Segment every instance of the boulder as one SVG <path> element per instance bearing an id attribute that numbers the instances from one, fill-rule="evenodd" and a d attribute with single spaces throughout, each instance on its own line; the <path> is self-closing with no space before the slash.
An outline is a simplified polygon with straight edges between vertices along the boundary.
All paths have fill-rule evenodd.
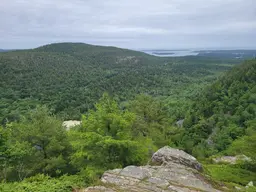
<path id="1" fill-rule="evenodd" d="M 246 188 L 253 187 L 254 186 L 253 181 L 250 181 L 246 186 Z"/>
<path id="2" fill-rule="evenodd" d="M 241 191 L 243 189 L 241 187 L 235 186 L 234 189 L 235 187 L 236 191 Z"/>
<path id="3" fill-rule="evenodd" d="M 66 128 L 67 131 L 71 129 L 70 128 L 80 125 L 81 125 L 81 121 L 74 120 L 70 120 L 68 121 L 64 121 L 62 124 L 62 126 Z"/>
<path id="4" fill-rule="evenodd" d="M 236 164 L 240 161 L 244 161 L 245 163 L 245 161 L 249 162 L 253 160 L 251 158 L 246 156 L 247 155 L 238 155 L 236 156 L 225 156 L 217 157 L 212 159 L 214 163 L 223 163 Z"/>
<path id="5" fill-rule="evenodd" d="M 153 154 L 151 161 L 154 163 L 166 164 L 171 163 L 175 163 L 187 166 L 198 170 L 198 171 L 202 171 L 202 167 L 200 163 L 196 160 L 196 158 L 192 156 L 181 150 L 165 146 L 157 151 L 157 152 Z"/>
<path id="6" fill-rule="evenodd" d="M 176 125 L 180 128 L 182 128 L 183 127 L 184 119 L 180 119 L 182 120 L 178 120 L 176 123 Z"/>

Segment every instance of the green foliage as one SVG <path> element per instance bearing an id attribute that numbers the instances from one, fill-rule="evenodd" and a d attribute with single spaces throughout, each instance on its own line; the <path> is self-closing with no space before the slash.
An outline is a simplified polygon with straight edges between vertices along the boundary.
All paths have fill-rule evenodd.
<path id="1" fill-rule="evenodd" d="M 0 191 L 3 192 L 29 192 L 33 191 L 42 192 L 57 192 L 55 191 L 62 192 L 69 192 L 73 190 L 74 189 L 76 189 L 87 186 L 87 183 L 85 183 L 84 178 L 78 175 L 73 175 L 71 176 L 65 175 L 57 179 L 56 178 L 52 178 L 48 176 L 41 174 L 34 176 L 24 180 L 22 182 L 4 183 L 0 184 Z"/>
<path id="2" fill-rule="evenodd" d="M 83 124 L 83 129 L 87 132 L 95 132 L 101 135 L 105 136 L 109 136 L 115 139 L 131 139 L 131 129 L 135 116 L 133 113 L 127 111 L 123 111 L 118 108 L 118 104 L 113 100 L 106 94 L 103 95 L 103 96 L 95 106 L 96 110 L 91 110 L 87 116 L 83 116 L 82 120 Z"/>
<path id="3" fill-rule="evenodd" d="M 222 77 L 198 96 L 198 100 L 195 101 L 187 115 L 184 124 L 186 131 L 185 131 L 182 145 L 188 152 L 192 152 L 192 147 L 200 148 L 202 142 L 207 143 L 205 146 L 205 151 L 213 147 L 212 153 L 205 154 L 205 156 L 209 156 L 218 152 L 224 151 L 226 149 L 231 145 L 233 141 L 245 135 L 246 134 L 246 130 L 251 131 L 255 125 L 256 109 L 255 97 L 256 93 L 256 60 L 249 60 L 233 69 Z M 190 141 L 188 146 L 188 141 Z"/>
<path id="4" fill-rule="evenodd" d="M 6 150 L 7 135 L 3 128 L 3 127 L 0 126 L 0 156 L 1 158 L 4 154 Z"/>
<path id="5" fill-rule="evenodd" d="M 117 103 L 106 94 L 104 94 L 100 101 L 96 104 L 95 109 L 90 111 L 88 115 L 83 117 L 83 124 L 81 130 L 70 130 L 69 135 L 74 151 L 71 157 L 71 163 L 78 169 L 89 174 L 96 173 L 101 174 L 103 170 L 126 166 L 132 164 L 137 165 L 145 163 L 147 161 L 150 149 L 153 149 L 153 145 L 151 144 L 150 139 L 138 137 L 139 138 L 132 138 L 132 129 L 135 119 L 135 115 L 128 111 L 119 109 Z M 94 174 L 93 177 L 96 177 L 100 175 Z"/>
<path id="6" fill-rule="evenodd" d="M 70 147 L 65 129 L 62 126 L 61 122 L 53 116 L 49 114 L 47 108 L 41 107 L 42 108 L 37 108 L 31 112 L 30 116 L 17 123 L 14 122 L 7 125 L 5 131 L 8 135 L 8 140 L 6 143 L 6 155 L 3 160 L 5 165 L 1 171 L 7 179 L 10 178 L 15 178 L 15 174 L 20 181 L 28 176 L 43 172 L 52 175 L 57 175 L 60 173 L 65 172 L 68 162 L 68 154 L 71 148 Z"/>
<path id="7" fill-rule="evenodd" d="M 256 158 L 256 134 L 255 134 L 248 136 L 244 136 L 234 141 L 231 145 L 226 151 L 225 153 L 229 154 L 230 155 L 240 154 L 244 154 L 249 157 Z"/>
<path id="8" fill-rule="evenodd" d="M 232 183 L 237 183 L 245 186 L 246 185 L 251 181 L 255 182 L 256 180 L 256 173 L 237 167 L 233 165 L 205 165 L 206 170 L 214 180 L 218 181 L 222 181 Z"/>
<path id="9" fill-rule="evenodd" d="M 168 115 L 168 110 L 164 103 L 159 100 L 158 100 L 147 95 L 139 95 L 134 99 L 136 100 L 131 101 L 130 105 L 128 106 L 129 110 L 133 112 L 136 116 L 136 118 L 132 127 L 132 132 L 133 138 L 140 137 L 147 137 L 152 138 L 152 139 L 154 143 L 157 147 L 162 147 L 165 145 L 171 144 L 170 136 L 173 130 L 174 130 L 171 125 L 171 122 Z"/>

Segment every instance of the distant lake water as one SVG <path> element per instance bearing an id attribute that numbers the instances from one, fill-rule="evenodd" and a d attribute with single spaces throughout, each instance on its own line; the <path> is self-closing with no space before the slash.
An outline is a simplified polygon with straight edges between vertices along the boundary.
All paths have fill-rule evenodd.
<path id="1" fill-rule="evenodd" d="M 185 56 L 198 55 L 199 53 L 199 52 L 192 50 L 143 50 L 141 51 L 151 55 L 162 57 L 178 57 Z"/>

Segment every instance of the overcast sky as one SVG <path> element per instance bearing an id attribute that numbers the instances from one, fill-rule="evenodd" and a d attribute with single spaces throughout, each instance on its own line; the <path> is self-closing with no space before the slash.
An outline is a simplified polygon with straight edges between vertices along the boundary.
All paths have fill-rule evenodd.
<path id="1" fill-rule="evenodd" d="M 0 48 L 31 48 L 55 42 L 83 42 L 92 44 L 109 45 L 128 48 L 139 49 L 163 48 L 167 49 L 182 48 L 256 48 L 256 0 L 0 0 Z"/>

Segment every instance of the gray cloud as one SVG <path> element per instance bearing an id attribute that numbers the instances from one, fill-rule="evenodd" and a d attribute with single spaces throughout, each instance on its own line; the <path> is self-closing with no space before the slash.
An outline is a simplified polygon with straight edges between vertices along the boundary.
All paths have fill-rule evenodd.
<path id="1" fill-rule="evenodd" d="M 75 42 L 82 42 L 106 45 L 113 45 L 122 47 L 135 48 L 209 48 L 213 47 L 234 48 L 242 47 L 247 48 L 256 47 L 256 0 L 143 0 L 75 0 L 1 0 L 0 11 L 0 48 L 28 48 L 54 42 L 70 41 Z"/>

